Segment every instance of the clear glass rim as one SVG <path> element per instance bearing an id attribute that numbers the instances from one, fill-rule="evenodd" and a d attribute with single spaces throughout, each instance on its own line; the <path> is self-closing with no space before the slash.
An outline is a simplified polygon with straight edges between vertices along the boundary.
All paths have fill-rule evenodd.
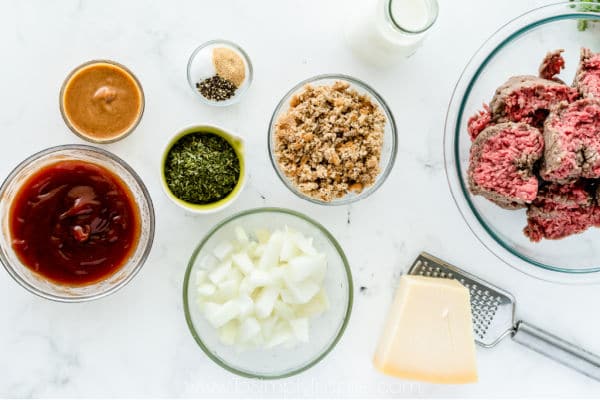
<path id="1" fill-rule="evenodd" d="M 133 133 L 141 121 L 145 110 L 145 96 L 143 88 L 137 76 L 128 68 L 124 65 L 112 60 L 104 59 L 95 59 L 83 63 L 74 68 L 67 76 L 63 82 L 59 94 L 59 107 L 62 118 L 69 129 L 77 136 L 91 143 L 100 144 L 107 144 L 116 142 L 121 140 Z M 128 129 L 117 136 L 107 139 L 97 139 L 86 135 L 75 127 L 67 116 L 64 107 L 64 100 L 63 102 L 66 87 L 74 75 L 82 69 L 95 64 L 107 64 L 115 66 L 123 70 L 132 77 L 140 92 L 140 97 L 141 101 L 139 114 L 136 119 Z"/>
<path id="2" fill-rule="evenodd" d="M 428 0 L 434 12 L 433 17 L 429 19 L 428 23 L 421 29 L 415 30 L 408 29 L 402 26 L 394 17 L 392 10 L 392 4 L 395 0 L 386 0 L 386 4 L 385 13 L 386 17 L 391 23 L 394 28 L 406 34 L 417 35 L 425 32 L 429 30 L 435 23 L 439 15 L 439 5 L 437 0 Z"/>
<path id="3" fill-rule="evenodd" d="M 52 294 L 40 289 L 23 279 L 14 269 L 11 263 L 5 258 L 4 251 L 0 251 L 0 261 L 10 276 L 21 286 L 37 296 L 50 300 L 66 303 L 73 303 L 89 301 L 99 299 L 107 296 L 117 291 L 129 283 L 138 273 L 141 269 L 150 253 L 153 244 L 155 229 L 155 216 L 154 209 L 151 197 L 144 183 L 137 173 L 123 160 L 109 151 L 88 145 L 80 144 L 71 144 L 51 147 L 38 152 L 28 157 L 17 165 L 6 178 L 0 187 L 0 201 L 11 201 L 3 199 L 7 188 L 12 181 L 21 170 L 35 162 L 42 157 L 66 150 L 80 150 L 98 153 L 109 158 L 123 167 L 133 178 L 139 186 L 148 205 L 149 215 L 149 225 L 147 228 L 149 231 L 149 237 L 148 242 L 136 266 L 132 269 L 131 273 L 121 280 L 115 285 L 101 292 L 89 295 L 72 297 Z"/>
<path id="4" fill-rule="evenodd" d="M 475 83 L 485 68 L 497 53 L 516 38 L 533 29 L 551 22 L 574 19 L 600 20 L 600 13 L 572 10 L 581 5 L 590 5 L 590 3 L 572 2 L 560 2 L 536 8 L 518 16 L 504 25 L 488 38 L 469 61 L 461 74 L 453 92 L 447 112 L 444 137 L 444 157 L 447 181 L 455 203 L 467 225 L 481 243 L 500 260 L 519 271 L 536 278 L 556 283 L 581 284 L 596 283 L 589 280 L 591 274 L 599 278 L 600 267 L 573 269 L 547 265 L 522 254 L 503 241 L 488 225 L 479 213 L 470 198 L 468 189 L 463 181 L 460 163 L 459 135 L 464 134 L 460 129 L 460 123 L 465 111 L 466 102 Z M 541 11 L 552 11 L 552 15 L 527 23 L 529 17 Z M 535 268 L 526 269 L 520 266 L 523 262 Z M 458 111 L 455 117 L 451 115 L 456 107 Z M 467 75 L 474 70 L 475 71 L 469 79 Z M 483 59 L 478 66 L 475 64 Z"/>
<path id="5" fill-rule="evenodd" d="M 218 107 L 224 107 L 238 103 L 247 91 L 251 85 L 253 80 L 253 67 L 250 58 L 243 48 L 237 44 L 231 41 L 223 39 L 214 39 L 203 43 L 194 49 L 189 58 L 186 69 L 186 73 L 188 84 L 197 97 L 205 104 Z M 236 94 L 231 99 L 223 101 L 212 101 L 207 99 L 199 93 L 195 86 L 195 83 L 191 75 L 192 63 L 197 54 L 208 46 L 218 45 L 221 44 L 232 48 L 238 52 L 243 57 L 248 69 L 248 75 L 245 80 L 246 82 L 242 85 L 242 89 L 238 88 Z"/>
<path id="6" fill-rule="evenodd" d="M 395 163 L 397 152 L 397 128 L 394 117 L 388 105 L 378 92 L 374 90 L 371 86 L 360 80 L 350 76 L 342 74 L 321 74 L 306 79 L 293 86 L 281 99 L 277 104 L 270 120 L 268 129 L 267 142 L 271 164 L 280 180 L 293 194 L 302 199 L 318 205 L 333 206 L 347 205 L 364 199 L 370 196 L 374 193 L 384 184 L 391 172 Z M 274 151 L 274 143 L 273 136 L 277 118 L 280 112 L 289 102 L 290 97 L 307 84 L 315 83 L 315 82 L 327 79 L 344 81 L 363 89 L 370 94 L 381 107 L 387 119 L 386 125 L 389 124 L 390 128 L 392 145 L 390 158 L 378 177 L 375 183 L 356 196 L 347 195 L 339 199 L 335 199 L 329 202 L 310 197 L 298 190 L 288 179 L 279 167 Z"/>
<path id="7" fill-rule="evenodd" d="M 320 362 L 335 348 L 345 332 L 351 316 L 353 307 L 353 280 L 350 266 L 343 250 L 335 238 L 323 225 L 303 214 L 290 209 L 270 207 L 263 207 L 242 211 L 226 218 L 213 227 L 204 237 L 196 247 L 191 256 L 186 269 L 183 284 L 183 298 L 185 318 L 191 334 L 204 353 L 215 363 L 226 370 L 242 377 L 268 380 L 286 378 L 304 372 Z M 344 319 L 334 339 L 328 347 L 313 360 L 300 367 L 284 373 L 271 375 L 252 373 L 233 367 L 215 355 L 203 341 L 197 332 L 191 317 L 190 306 L 188 299 L 188 289 L 191 273 L 196 257 L 211 237 L 224 226 L 233 221 L 244 216 L 263 213 L 278 213 L 287 214 L 301 219 L 319 229 L 332 244 L 338 253 L 343 263 L 347 279 L 348 289 L 348 302 Z"/>

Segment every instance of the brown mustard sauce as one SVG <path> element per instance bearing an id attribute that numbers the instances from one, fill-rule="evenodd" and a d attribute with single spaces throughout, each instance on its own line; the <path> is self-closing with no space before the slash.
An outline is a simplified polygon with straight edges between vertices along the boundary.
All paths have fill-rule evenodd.
<path id="1" fill-rule="evenodd" d="M 73 128 L 79 133 L 94 140 L 109 140 L 114 139 L 128 132 L 137 122 L 140 118 L 143 106 L 143 95 L 139 84 L 129 72 L 119 66 L 103 62 L 99 62 L 85 66 L 73 73 L 64 86 L 62 97 L 62 106 L 65 117 Z"/>

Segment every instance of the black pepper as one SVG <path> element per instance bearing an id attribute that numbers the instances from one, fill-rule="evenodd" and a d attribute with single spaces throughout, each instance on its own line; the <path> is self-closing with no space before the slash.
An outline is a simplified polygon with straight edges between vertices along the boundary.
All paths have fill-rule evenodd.
<path id="1" fill-rule="evenodd" d="M 198 83 L 196 83 L 196 87 L 202 95 L 206 98 L 210 100 L 217 101 L 223 101 L 228 99 L 234 96 L 237 88 L 234 83 L 217 75 L 206 79 Z"/>

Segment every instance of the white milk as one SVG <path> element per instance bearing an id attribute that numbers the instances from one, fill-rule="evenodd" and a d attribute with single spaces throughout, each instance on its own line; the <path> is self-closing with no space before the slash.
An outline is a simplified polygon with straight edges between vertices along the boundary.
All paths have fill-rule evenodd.
<path id="1" fill-rule="evenodd" d="M 421 31 L 426 28 L 430 18 L 429 7 L 429 2 L 425 0 L 393 0 L 391 3 L 391 14 L 396 23 L 403 28 L 410 31 Z"/>
<path id="2" fill-rule="evenodd" d="M 438 8 L 436 0 L 365 0 L 350 14 L 344 30 L 347 42 L 356 54 L 370 63 L 383 66 L 391 64 L 409 56 L 414 53 L 424 38 L 426 33 L 437 17 Z"/>

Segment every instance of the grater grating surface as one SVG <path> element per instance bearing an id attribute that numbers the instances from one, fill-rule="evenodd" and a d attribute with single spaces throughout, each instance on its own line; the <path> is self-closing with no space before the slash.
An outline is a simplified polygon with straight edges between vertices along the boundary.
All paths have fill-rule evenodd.
<path id="1" fill-rule="evenodd" d="M 456 279 L 470 291 L 470 297 L 475 340 L 480 345 L 486 347 L 492 347 L 503 338 L 514 330 L 515 299 L 511 294 L 495 286 L 441 260 L 427 253 L 421 253 L 408 271 L 409 274 L 443 278 Z"/>

